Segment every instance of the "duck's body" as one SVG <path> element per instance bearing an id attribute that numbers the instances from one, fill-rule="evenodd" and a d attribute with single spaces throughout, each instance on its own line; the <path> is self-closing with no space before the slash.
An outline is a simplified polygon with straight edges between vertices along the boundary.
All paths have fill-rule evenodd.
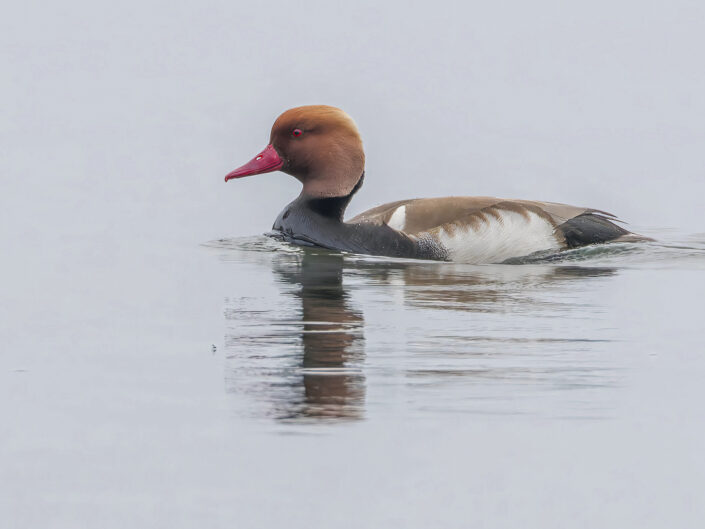
<path id="1" fill-rule="evenodd" d="M 558 250 L 611 241 L 645 239 L 615 224 L 613 215 L 599 210 L 548 202 L 502 199 L 490 197 L 452 197 L 403 200 L 378 206 L 343 222 L 345 209 L 362 184 L 364 176 L 364 156 L 357 129 L 351 119 L 341 111 L 332 107 L 298 107 L 282 114 L 273 127 L 270 145 L 252 161 L 227 175 L 226 180 L 280 169 L 297 177 L 304 185 L 303 192 L 280 213 L 273 226 L 274 233 L 291 242 L 362 254 L 475 263 L 496 263 L 542 251 Z M 305 132 L 308 144 L 302 143 Z"/>
<path id="2" fill-rule="evenodd" d="M 289 242 L 363 254 L 472 263 L 496 263 L 542 251 L 554 251 L 586 245 L 617 240 L 634 240 L 635 236 L 611 221 L 612 216 L 600 211 L 553 203 L 518 200 L 506 200 L 490 197 L 452 197 L 405 200 L 382 205 L 362 213 L 343 223 L 340 216 L 343 200 L 332 198 L 315 200 L 301 195 L 282 211 L 273 225 L 273 230 Z"/>

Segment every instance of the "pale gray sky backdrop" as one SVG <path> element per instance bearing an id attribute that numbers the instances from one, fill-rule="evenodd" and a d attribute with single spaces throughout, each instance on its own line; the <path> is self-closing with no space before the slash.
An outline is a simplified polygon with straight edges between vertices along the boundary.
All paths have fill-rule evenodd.
<path id="1" fill-rule="evenodd" d="M 324 103 L 340 106 L 353 116 L 362 131 L 367 155 L 367 181 L 351 208 L 351 213 L 391 200 L 434 195 L 490 195 L 558 201 L 610 210 L 636 226 L 673 227 L 688 232 L 705 230 L 705 52 L 705 4 L 699 1 L 495 2 L 273 2 L 5 2 L 0 19 L 1 98 L 0 145 L 2 160 L 0 231 L 16 241 L 89 235 L 130 239 L 139 236 L 177 238 L 197 242 L 227 235 L 257 234 L 267 230 L 284 204 L 298 193 L 298 184 L 286 175 L 274 174 L 223 184 L 223 175 L 255 154 L 266 144 L 273 119 L 284 109 L 301 104 Z"/>

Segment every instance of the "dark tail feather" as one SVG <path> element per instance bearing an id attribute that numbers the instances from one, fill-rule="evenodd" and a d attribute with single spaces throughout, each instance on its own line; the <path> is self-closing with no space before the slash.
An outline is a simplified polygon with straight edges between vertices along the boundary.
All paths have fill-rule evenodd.
<path id="1" fill-rule="evenodd" d="M 633 235 L 628 231 L 599 214 L 590 212 L 575 217 L 556 227 L 559 232 L 562 233 L 569 248 L 573 248 L 593 244 L 603 243 L 615 240 L 628 235 Z"/>

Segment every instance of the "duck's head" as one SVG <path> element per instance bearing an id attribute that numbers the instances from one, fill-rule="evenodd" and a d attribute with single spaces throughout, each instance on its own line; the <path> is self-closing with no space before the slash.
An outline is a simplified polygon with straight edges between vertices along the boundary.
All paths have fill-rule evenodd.
<path id="1" fill-rule="evenodd" d="M 273 125 L 269 143 L 265 149 L 249 162 L 228 174 L 225 178 L 226 182 L 231 179 L 280 170 L 297 178 L 303 185 L 303 193 L 316 198 L 339 197 L 350 194 L 359 181 L 364 170 L 364 153 L 360 136 L 354 121 L 343 111 L 334 107 L 322 105 L 295 107 L 280 115 Z"/>

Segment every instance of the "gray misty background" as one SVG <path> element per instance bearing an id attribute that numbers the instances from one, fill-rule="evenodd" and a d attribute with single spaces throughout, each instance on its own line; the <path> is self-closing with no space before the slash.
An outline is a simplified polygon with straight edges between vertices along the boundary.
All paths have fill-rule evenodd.
<path id="1" fill-rule="evenodd" d="M 262 234 L 300 189 L 295 179 L 277 172 L 224 184 L 223 176 L 265 147 L 273 120 L 287 107 L 322 103 L 342 107 L 358 122 L 367 154 L 366 183 L 351 204 L 349 215 L 391 200 L 425 196 L 482 195 L 555 201 L 598 208 L 617 214 L 636 230 L 656 237 L 705 233 L 705 3 L 699 1 L 300 2 L 302 1 L 128 2 L 2 2 L 0 17 L 0 437 L 0 491 L 0 518 L 28 527 L 192 527 L 256 527 L 251 518 L 270 520 L 261 527 L 356 527 L 356 516 L 378 521 L 378 527 L 441 526 L 435 519 L 457 522 L 466 514 L 508 521 L 505 526 L 563 527 L 579 513 L 584 527 L 686 526 L 702 506 L 702 343 L 697 332 L 703 277 L 697 261 L 668 271 L 668 262 L 625 272 L 607 267 L 592 277 L 567 276 L 542 283 L 543 268 L 504 269 L 520 276 L 528 306 L 557 292 L 559 316 L 533 319 L 498 302 L 497 313 L 427 312 L 400 304 L 409 289 L 399 280 L 374 290 L 375 270 L 344 276 L 351 313 L 365 315 L 367 419 L 318 435 L 303 427 L 269 435 L 279 427 L 249 419 L 250 401 L 226 394 L 228 373 L 223 344 L 228 309 L 247 297 L 284 318 L 301 300 L 287 294 L 286 275 L 276 270 L 278 256 L 231 263 L 198 246 L 213 239 Z M 422 394 L 405 377 L 407 362 L 434 372 L 437 356 L 407 353 L 405 332 L 442 333 L 450 323 L 483 336 L 504 328 L 509 341 L 486 347 L 523 351 L 522 331 L 532 351 L 558 351 L 555 357 L 522 356 L 530 377 L 518 397 L 544 387 L 531 362 L 565 362 L 543 378 L 561 381 L 561 369 L 604 367 L 587 393 L 620 405 L 613 420 L 577 421 L 427 412 L 420 395 L 453 398 L 446 385 Z M 477 386 L 480 402 L 514 404 L 501 378 Z M 534 407 L 550 415 L 572 402 L 551 387 Z M 530 341 L 562 331 L 566 339 L 552 346 Z M 515 284 L 499 275 L 493 290 L 514 294 Z M 256 374 L 239 373 L 264 399 Z M 457 357 L 457 367 L 474 366 L 473 358 Z M 551 506 L 554 524 L 543 523 Z M 509 509 L 505 491 L 515 492 Z M 574 357 L 558 354 L 571 346 Z"/>
<path id="2" fill-rule="evenodd" d="M 367 155 L 367 180 L 350 213 L 387 201 L 415 196 L 489 195 L 558 201 L 606 209 L 637 226 L 672 227 L 689 232 L 703 230 L 705 114 L 704 7 L 700 1 L 664 2 L 283 2 L 26 2 L 4 3 L 0 24 L 2 115 L 0 126 L 2 157 L 1 232 L 21 248 L 43 244 L 53 259 L 61 257 L 54 243 L 82 235 L 124 240 L 137 237 L 202 241 L 225 235 L 255 234 L 267 230 L 285 202 L 298 193 L 298 184 L 285 174 L 271 174 L 224 185 L 222 175 L 251 158 L 266 144 L 272 122 L 281 111 L 296 105 L 322 103 L 340 106 L 353 116 L 362 131 Z"/>

